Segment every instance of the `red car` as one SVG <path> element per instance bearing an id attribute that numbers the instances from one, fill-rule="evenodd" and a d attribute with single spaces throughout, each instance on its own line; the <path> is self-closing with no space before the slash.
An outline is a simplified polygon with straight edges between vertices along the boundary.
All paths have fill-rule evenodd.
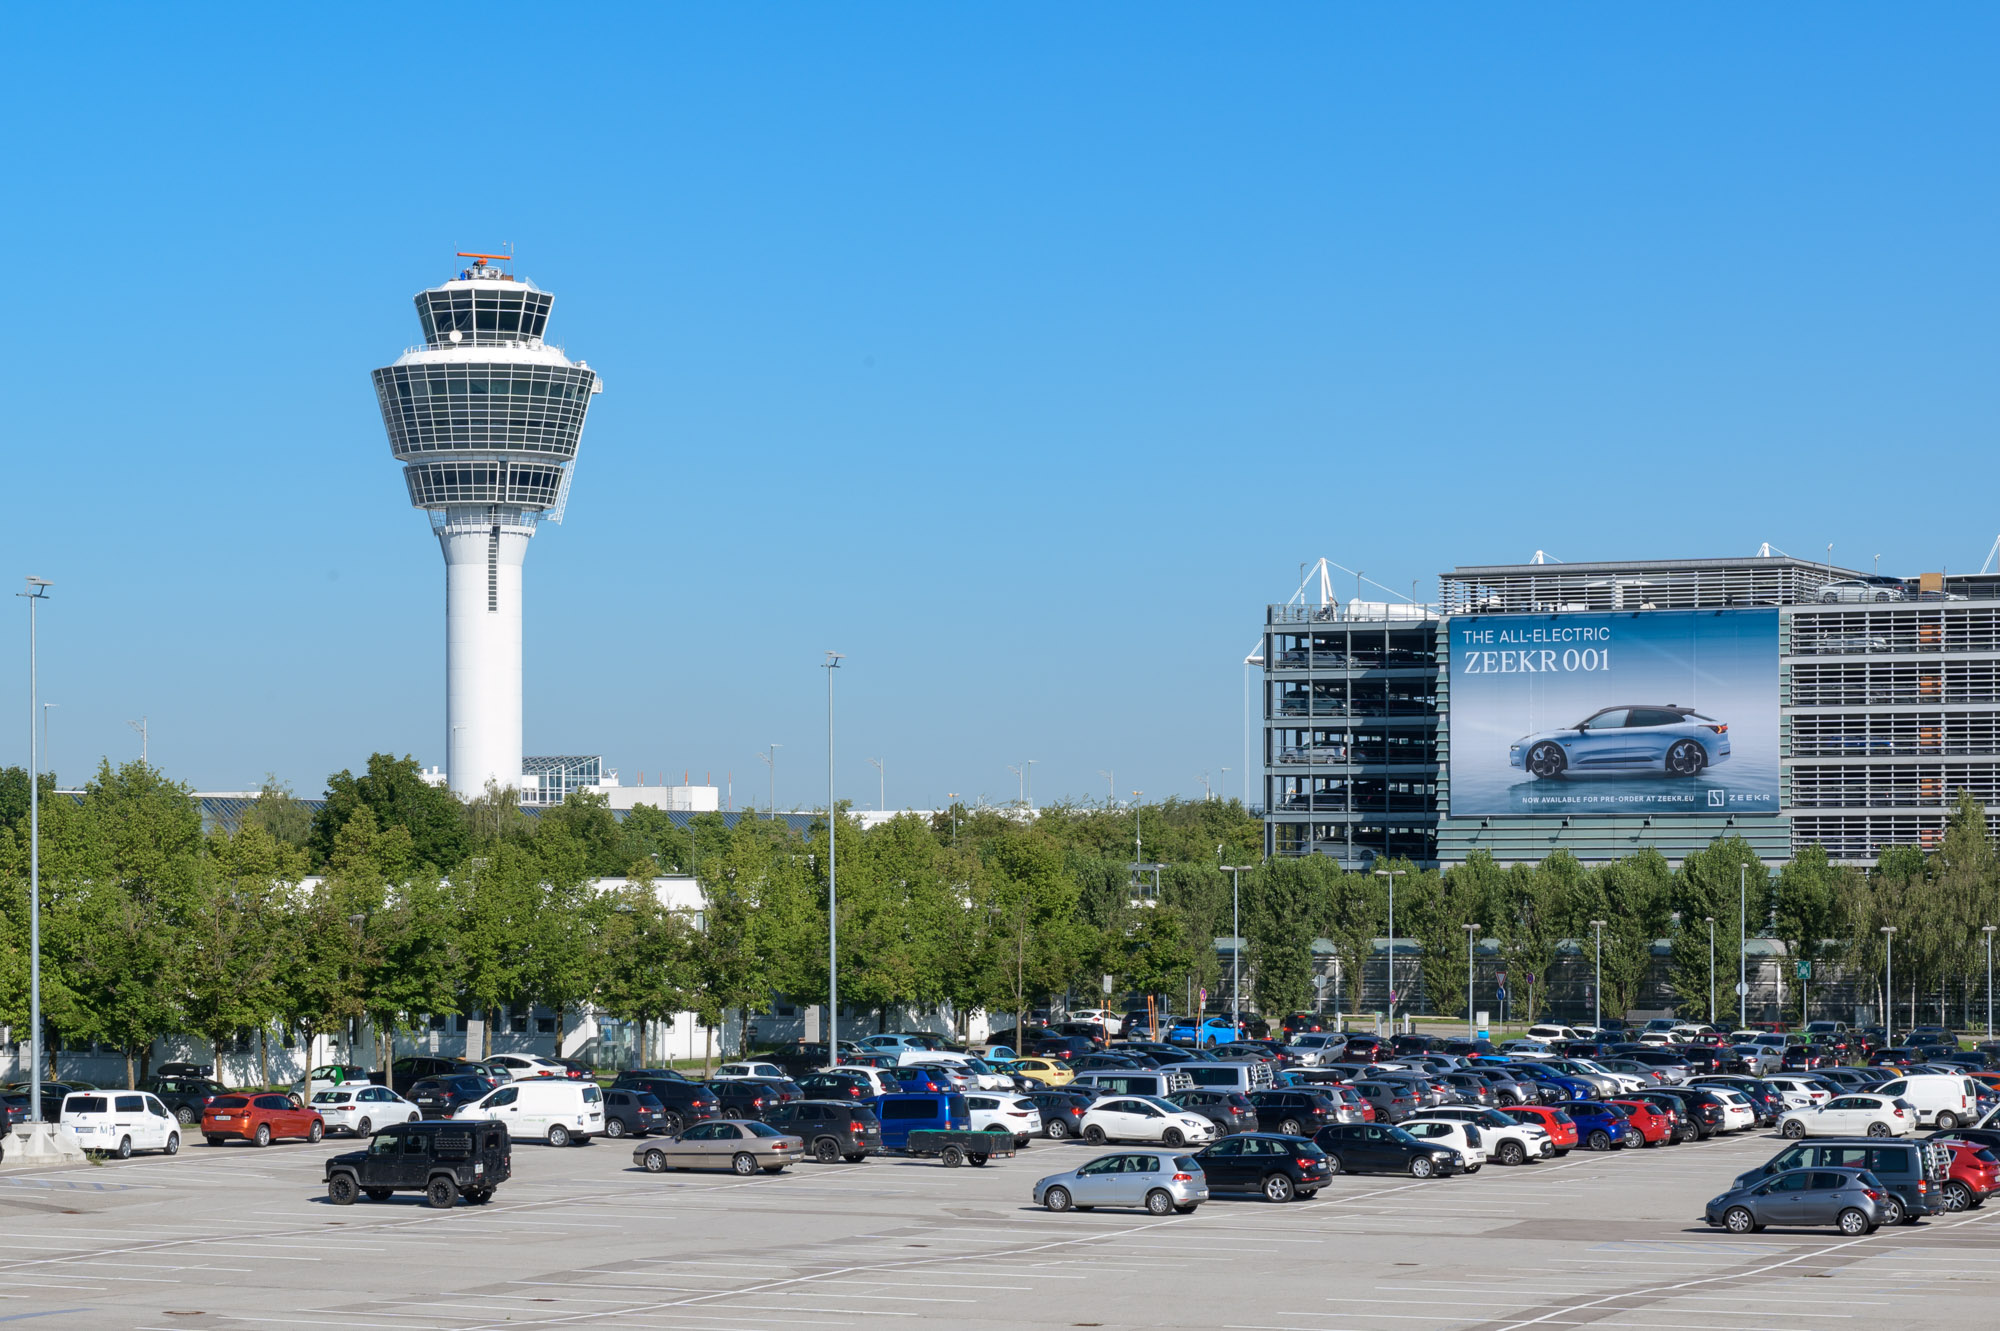
<path id="1" fill-rule="evenodd" d="M 1941 1199 L 1947 1212 L 1958 1212 L 1976 1208 L 1984 1204 L 1987 1197 L 2000 1188 L 2000 1156 L 1991 1148 L 1978 1143 L 1939 1137 L 1939 1142 L 1950 1150 L 1952 1158 L 1947 1171 L 1947 1178 L 1941 1189 Z"/>
<path id="2" fill-rule="evenodd" d="M 232 1138 L 251 1141 L 260 1148 L 284 1137 L 299 1138 L 315 1143 L 321 1140 L 325 1132 L 324 1122 L 318 1111 L 298 1106 L 289 1096 L 281 1093 L 217 1095 L 205 1108 L 201 1120 L 201 1130 L 209 1146 L 218 1146 Z"/>
<path id="3" fill-rule="evenodd" d="M 1557 1107 L 1521 1105 L 1509 1107 L 1502 1111 L 1521 1123 L 1532 1123 L 1543 1127 L 1550 1135 L 1555 1155 L 1563 1156 L 1578 1145 L 1579 1138 L 1575 1122 L 1568 1113 Z"/>
<path id="4" fill-rule="evenodd" d="M 1645 1146 L 1650 1147 L 1671 1142 L 1673 1126 L 1671 1117 L 1649 1102 L 1638 1100 L 1626 1100 L 1620 1099 L 1609 1102 L 1627 1111 L 1628 1120 L 1634 1130 L 1638 1132 Z"/>

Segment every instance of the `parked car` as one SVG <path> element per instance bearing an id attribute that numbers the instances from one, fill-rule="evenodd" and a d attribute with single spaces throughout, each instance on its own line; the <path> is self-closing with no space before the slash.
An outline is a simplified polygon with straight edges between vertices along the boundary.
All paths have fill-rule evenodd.
<path id="1" fill-rule="evenodd" d="M 717 1119 L 699 1123 L 671 1139 L 642 1141 L 633 1151 L 633 1162 L 649 1172 L 660 1173 L 672 1170 L 725 1170 L 746 1178 L 760 1170 L 769 1174 L 779 1173 L 803 1156 L 803 1139 L 758 1120 Z"/>
<path id="2" fill-rule="evenodd" d="M 312 1098 L 311 1105 L 321 1116 L 327 1131 L 343 1130 L 357 1136 L 371 1136 L 376 1128 L 396 1122 L 416 1122 L 423 1116 L 419 1106 L 397 1094 L 387 1086 L 350 1086 L 319 1091 Z"/>
<path id="3" fill-rule="evenodd" d="M 1553 1155 L 1559 1157 L 1566 1155 L 1579 1144 L 1580 1136 L 1576 1122 L 1564 1107 L 1532 1105 L 1520 1105 L 1501 1111 L 1515 1121 L 1540 1126 L 1550 1136 Z"/>
<path id="4" fill-rule="evenodd" d="M 1292 1042 L 1296 1037 L 1304 1034 L 1325 1032 L 1329 1030 L 1329 1024 L 1321 1016 L 1311 1013 L 1297 1012 L 1285 1016 L 1280 1023 L 1280 1028 L 1287 1042 Z"/>
<path id="5" fill-rule="evenodd" d="M 1772 1224 L 1790 1227 L 1830 1225 L 1851 1236 L 1866 1235 L 1888 1221 L 1884 1185 L 1866 1170 L 1794 1169 L 1724 1193 L 1711 1200 L 1704 1211 L 1707 1224 L 1738 1234 L 1752 1233 Z"/>
<path id="6" fill-rule="evenodd" d="M 1373 1109 L 1376 1121 L 1392 1124 L 1398 1123 L 1416 1113 L 1423 1107 L 1414 1091 L 1405 1083 L 1393 1082 L 1372 1077 L 1351 1083 L 1352 1090 Z"/>
<path id="7" fill-rule="evenodd" d="M 1215 1125 L 1219 1136 L 1255 1131 L 1260 1126 L 1257 1110 L 1247 1095 L 1239 1091 L 1197 1089 L 1174 1093 L 1165 1098 L 1183 1109 L 1210 1119 Z"/>
<path id="8" fill-rule="evenodd" d="M 311 1068 L 308 1073 L 291 1084 L 290 1091 L 303 1103 L 318 1091 L 350 1084 L 369 1084 L 372 1080 L 369 1070 L 356 1065 L 329 1064 Z"/>
<path id="9" fill-rule="evenodd" d="M 474 1204 L 485 1204 L 511 1175 L 511 1147 L 507 1133 L 497 1125 L 420 1122 L 393 1125 L 374 1135 L 366 1148 L 330 1157 L 323 1166 L 329 1201 L 337 1205 L 351 1205 L 362 1195 L 376 1201 L 387 1201 L 397 1191 L 422 1191 L 433 1208 L 448 1209 L 462 1199 Z"/>
<path id="10" fill-rule="evenodd" d="M 1116 1096 L 1093 1103 L 1083 1116 L 1081 1124 L 1084 1139 L 1097 1146 L 1109 1141 L 1158 1143 L 1170 1149 L 1213 1141 L 1218 1135 L 1216 1127 L 1210 1120 L 1161 1098 L 1149 1096 Z"/>
<path id="11" fill-rule="evenodd" d="M 427 1079 L 456 1074 L 464 1071 L 460 1060 L 430 1056 L 407 1056 L 394 1059 L 390 1066 L 389 1087 L 399 1095 L 410 1099 L 416 1083 Z"/>
<path id="12" fill-rule="evenodd" d="M 218 1082 L 200 1077 L 161 1074 L 141 1081 L 139 1089 L 156 1095 L 183 1127 L 195 1123 L 214 1096 L 227 1093 L 227 1089 Z"/>
<path id="13" fill-rule="evenodd" d="M 776 1090 L 773 1084 L 762 1080 L 737 1079 L 705 1083 L 706 1087 L 719 1103 L 719 1117 L 735 1119 L 761 1119 L 768 1107 L 786 1102 L 786 1097 Z M 926 1076 L 920 1084 L 937 1090 Z"/>
<path id="14" fill-rule="evenodd" d="M 1063 1140 L 1081 1136 L 1082 1120 L 1091 1102 L 1090 1097 L 1068 1091 L 1029 1091 L 1024 1097 L 1035 1103 L 1041 1115 L 1044 1135 L 1051 1140 Z"/>
<path id="15" fill-rule="evenodd" d="M 764 1079 L 786 1081 L 791 1080 L 786 1071 L 772 1062 L 733 1062 L 720 1064 L 710 1080 Z"/>
<path id="16" fill-rule="evenodd" d="M 509 1083 L 455 1109 L 452 1121 L 490 1120 L 503 1123 L 514 1140 L 539 1140 L 555 1147 L 586 1143 L 604 1130 L 603 1091 L 595 1082 L 578 1084 L 565 1078 L 531 1077 Z"/>
<path id="17" fill-rule="evenodd" d="M 544 1078 L 569 1079 L 573 1076 L 572 1069 L 552 1059 L 530 1054 L 509 1054 L 490 1055 L 485 1061 L 488 1066 L 505 1070 L 511 1081 Z"/>
<path id="18" fill-rule="evenodd" d="M 1959 1212 L 1980 1207 L 2000 1186 L 2000 1156 L 1989 1144 L 1933 1137 L 1951 1153 L 1946 1180 L 1940 1190 L 1940 1200 L 1946 1212 Z"/>
<path id="19" fill-rule="evenodd" d="M 1226 1018 L 1218 1016 L 1202 1018 L 1198 1023 L 1190 1019 L 1184 1019 L 1169 1029 L 1167 1040 L 1169 1044 L 1212 1048 L 1217 1045 L 1235 1042 L 1243 1037 L 1241 1030 Z"/>
<path id="20" fill-rule="evenodd" d="M 1069 1059 L 1093 1052 L 1098 1045 L 1086 1038 L 1051 1034 L 1032 1040 L 1027 1047 L 1029 1056 Z"/>
<path id="21" fill-rule="evenodd" d="M 1818 600 L 1823 603 L 1862 602 L 1897 602 L 1909 599 L 1903 584 L 1887 579 L 1855 578 L 1830 580 L 1822 585 L 1818 592 Z"/>
<path id="22" fill-rule="evenodd" d="M 969 1109 L 962 1094 L 940 1093 L 901 1093 L 877 1097 L 870 1105 L 881 1124 L 883 1148 L 892 1151 L 906 1149 L 910 1132 L 920 1130 L 970 1131 Z"/>
<path id="23" fill-rule="evenodd" d="M 1641 1098 L 1621 1098 L 1607 1102 L 1613 1109 L 1623 1112 L 1628 1127 L 1636 1134 L 1640 1145 L 1650 1148 L 1665 1144 L 1672 1144 L 1675 1140 L 1673 1115 L 1652 1102 Z"/>
<path id="24" fill-rule="evenodd" d="M 261 1148 L 283 1138 L 300 1138 L 316 1143 L 322 1139 L 325 1129 L 324 1119 L 315 1109 L 301 1106 L 286 1094 L 271 1092 L 221 1095 L 210 1101 L 201 1118 L 201 1130 L 208 1145 L 219 1146 L 232 1139 L 250 1141 Z"/>
<path id="25" fill-rule="evenodd" d="M 1367 1173 L 1374 1172 L 1405 1173 L 1418 1178 L 1440 1177 L 1463 1171 L 1465 1161 L 1456 1149 L 1445 1144 L 1420 1141 L 1396 1126 L 1378 1123 L 1333 1125 L 1320 1129 L 1312 1139 L 1329 1157 L 1331 1173 Z"/>
<path id="26" fill-rule="evenodd" d="M 1247 1098 L 1255 1114 L 1258 1127 L 1261 1131 L 1288 1136 L 1310 1136 L 1321 1127 L 1334 1123 L 1338 1116 L 1332 1106 L 1320 1095 L 1304 1089 L 1274 1089 L 1250 1093 Z"/>
<path id="27" fill-rule="evenodd" d="M 1524 1123 L 1499 1110 L 1464 1106 L 1447 1106 L 1428 1112 L 1425 1117 L 1429 1120 L 1450 1120 L 1478 1126 L 1488 1159 L 1510 1167 L 1554 1156 L 1555 1150 L 1553 1140 L 1546 1128 L 1536 1123 Z"/>
<path id="28" fill-rule="evenodd" d="M 604 1091 L 604 1123 L 605 1135 L 614 1139 L 629 1136 L 642 1137 L 663 1129 L 664 1107 L 657 1097 L 643 1091 L 627 1088 L 612 1088 Z"/>
<path id="29" fill-rule="evenodd" d="M 1000 1095 L 972 1092 L 966 1094 L 965 1099 L 973 1131 L 1005 1131 L 1012 1134 L 1017 1148 L 1026 1146 L 1033 1137 L 1040 1134 L 1042 1125 L 1039 1108 L 1033 1101 L 1014 1094 Z"/>
<path id="30" fill-rule="evenodd" d="M 805 1154 L 822 1163 L 833 1163 L 836 1159 L 856 1163 L 882 1151 L 882 1127 L 873 1110 L 865 1106 L 842 1101 L 807 1100 L 777 1106 L 771 1112 L 770 1125 L 780 1131 L 798 1136 L 804 1144 Z"/>
<path id="31" fill-rule="evenodd" d="M 1946 1130 L 1975 1121 L 1979 1116 L 1975 1108 L 1979 1090 L 1969 1077 L 1961 1075 L 1911 1075 L 1889 1081 L 1878 1088 L 1881 1095 L 1901 1099 L 1912 1108 L 1918 1126 L 1932 1126 Z"/>
<path id="32" fill-rule="evenodd" d="M 1230 1136 L 1204 1149 L 1195 1158 L 1206 1175 L 1210 1192 L 1260 1195 L 1275 1203 L 1311 1199 L 1330 1179 L 1334 1165 L 1325 1151 L 1311 1140 L 1292 1135 L 1255 1133 Z"/>
<path id="33" fill-rule="evenodd" d="M 145 1091 L 101 1091 L 73 1092 L 65 1098 L 61 1126 L 75 1135 L 79 1146 L 87 1151 L 127 1158 L 137 1150 L 157 1150 L 169 1155 L 178 1153 L 181 1141 L 178 1121 L 159 1097 Z"/>
<path id="34" fill-rule="evenodd" d="M 1463 1162 L 1462 1171 L 1468 1174 L 1477 1172 L 1487 1161 L 1485 1136 L 1478 1125 L 1458 1120 L 1424 1116 L 1411 1119 L 1400 1125 L 1402 1130 L 1419 1141 L 1450 1146 L 1458 1151 Z"/>
<path id="35" fill-rule="evenodd" d="M 1585 1149 L 1602 1152 L 1636 1144 L 1639 1139 L 1626 1118 L 1613 1104 L 1594 1101 L 1574 1101 L 1563 1106 L 1576 1124 L 1581 1144 Z"/>
<path id="36" fill-rule="evenodd" d="M 162 1063 L 154 1072 L 154 1076 L 173 1078 L 188 1078 L 204 1080 L 214 1080 L 214 1064 L 208 1064 L 177 1061 Z"/>
<path id="37" fill-rule="evenodd" d="M 485 1077 L 469 1074 L 456 1073 L 423 1079 L 410 1087 L 408 1096 L 419 1108 L 426 1119 L 449 1119 L 458 1106 L 480 1098 L 493 1089 Z"/>
<path id="38" fill-rule="evenodd" d="M 1942 1187 L 1948 1175 L 1950 1153 L 1942 1143 L 1871 1138 L 1846 1138 L 1823 1141 L 1805 1141 L 1788 1144 L 1762 1166 L 1738 1176 L 1732 1186 L 1741 1189 L 1767 1177 L 1800 1168 L 1835 1168 L 1849 1171 L 1864 1170 L 1880 1181 L 1886 1190 L 1884 1223 L 1892 1225 L 1939 1213 L 1942 1209 Z"/>
<path id="39" fill-rule="evenodd" d="M 1210 1197 L 1205 1170 L 1197 1157 L 1164 1152 L 1119 1152 L 1097 1157 L 1072 1170 L 1067 1170 L 1039 1179 L 1032 1188 L 1032 1200 L 1051 1211 L 1090 1210 L 1100 1206 L 1142 1207 L 1154 1215 L 1189 1214 Z"/>

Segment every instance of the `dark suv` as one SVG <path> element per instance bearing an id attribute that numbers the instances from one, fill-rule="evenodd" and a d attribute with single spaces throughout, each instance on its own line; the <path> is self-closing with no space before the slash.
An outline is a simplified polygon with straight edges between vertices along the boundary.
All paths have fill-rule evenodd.
<path id="1" fill-rule="evenodd" d="M 413 1083 L 405 1093 L 409 1099 L 418 1105 L 426 1118 L 441 1119 L 450 1118 L 458 1107 L 481 1098 L 492 1089 L 485 1077 L 470 1074 L 456 1073 L 425 1078 Z"/>
<path id="2" fill-rule="evenodd" d="M 161 1075 L 143 1080 L 138 1088 L 156 1095 L 183 1126 L 199 1121 L 205 1107 L 214 1096 L 227 1093 L 220 1083 L 202 1077 Z"/>
<path id="3" fill-rule="evenodd" d="M 614 1138 L 629 1136 L 642 1137 L 661 1129 L 664 1112 L 661 1102 L 649 1092 L 628 1087 L 606 1089 L 603 1098 L 606 1136 Z"/>
<path id="4" fill-rule="evenodd" d="M 719 1116 L 721 1109 L 719 1098 L 704 1084 L 690 1081 L 675 1073 L 642 1069 L 620 1072 L 611 1084 L 613 1089 L 627 1089 L 647 1092 L 661 1101 L 662 1115 L 659 1131 L 667 1135 L 678 1135 L 688 1125 Z"/>
<path id="5" fill-rule="evenodd" d="M 454 1206 L 461 1197 L 475 1205 L 489 1201 L 498 1185 L 511 1176 L 511 1146 L 508 1132 L 504 1124 L 483 1122 L 419 1122 L 394 1125 L 375 1134 L 365 1149 L 336 1155 L 325 1161 L 324 1172 L 329 1200 L 338 1205 L 351 1205 L 361 1194 L 382 1202 L 398 1191 L 422 1191 L 433 1208 L 445 1209 Z"/>
<path id="6" fill-rule="evenodd" d="M 1335 1121 L 1336 1114 L 1321 1096 L 1313 1092 L 1297 1090 L 1261 1090 L 1248 1094 L 1260 1130 L 1290 1136 L 1311 1136 L 1317 1129 Z"/>
<path id="7" fill-rule="evenodd" d="M 830 1071 L 805 1076 L 797 1081 L 801 1091 L 807 1099 L 861 1102 L 871 1098 L 876 1094 L 872 1079 L 849 1072 Z"/>
<path id="8" fill-rule="evenodd" d="M 1376 1123 L 1336 1125 L 1319 1130 L 1313 1141 L 1331 1157 L 1334 1171 L 1407 1173 L 1420 1179 L 1463 1172 L 1464 1157 L 1454 1148 L 1442 1144 L 1422 1141 L 1397 1127 Z"/>
<path id="9" fill-rule="evenodd" d="M 822 1163 L 833 1163 L 837 1158 L 853 1163 L 882 1151 L 881 1123 L 870 1107 L 834 1101 L 805 1100 L 777 1105 L 765 1111 L 765 1120 L 780 1131 L 797 1136 L 805 1142 L 805 1154 Z"/>
<path id="10" fill-rule="evenodd" d="M 390 1069 L 390 1086 L 396 1093 L 407 1097 L 414 1086 L 423 1079 L 450 1075 L 464 1070 L 459 1060 L 429 1056 L 405 1056 L 394 1060 Z"/>
<path id="11" fill-rule="evenodd" d="M 1194 1157 L 1204 1172 L 1210 1191 L 1260 1194 L 1272 1202 L 1287 1203 L 1295 1198 L 1310 1199 L 1330 1180 L 1331 1164 L 1324 1152 L 1310 1141 L 1296 1136 L 1255 1133 L 1230 1136 L 1205 1148 Z"/>
<path id="12" fill-rule="evenodd" d="M 1258 1112 L 1246 1094 L 1241 1092 L 1215 1089 L 1197 1089 L 1174 1093 L 1165 1098 L 1192 1113 L 1209 1119 L 1216 1124 L 1218 1137 L 1255 1131 L 1259 1124 Z"/>

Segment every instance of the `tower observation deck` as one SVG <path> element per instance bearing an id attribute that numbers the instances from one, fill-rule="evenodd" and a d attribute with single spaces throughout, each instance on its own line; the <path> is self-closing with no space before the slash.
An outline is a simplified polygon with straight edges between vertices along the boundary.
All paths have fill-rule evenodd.
<path id="1" fill-rule="evenodd" d="M 560 521 L 590 399 L 603 388 L 593 370 L 544 340 L 553 295 L 490 265 L 508 256 L 459 255 L 474 261 L 455 278 L 414 297 L 425 342 L 372 374 L 392 453 L 403 464 L 410 502 L 428 512 L 446 564 L 447 670 L 447 775 L 451 789 L 463 798 L 478 796 L 490 781 L 502 787 L 519 786 L 522 775 L 522 567 L 528 543 L 541 521 Z"/>

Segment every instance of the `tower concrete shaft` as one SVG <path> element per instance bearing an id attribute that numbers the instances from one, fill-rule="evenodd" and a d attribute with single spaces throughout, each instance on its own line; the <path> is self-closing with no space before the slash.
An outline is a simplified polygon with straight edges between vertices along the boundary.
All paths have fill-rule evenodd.
<path id="1" fill-rule="evenodd" d="M 469 256 L 477 261 L 456 278 L 415 296 L 425 341 L 373 376 L 393 454 L 403 463 L 411 503 L 429 512 L 446 564 L 446 769 L 451 789 L 465 799 L 479 796 L 488 784 L 518 788 L 522 778 L 523 563 L 529 541 L 542 520 L 560 522 L 588 405 L 602 385 L 584 361 L 573 362 L 543 338 L 553 296 L 488 265 L 489 256 Z"/>

